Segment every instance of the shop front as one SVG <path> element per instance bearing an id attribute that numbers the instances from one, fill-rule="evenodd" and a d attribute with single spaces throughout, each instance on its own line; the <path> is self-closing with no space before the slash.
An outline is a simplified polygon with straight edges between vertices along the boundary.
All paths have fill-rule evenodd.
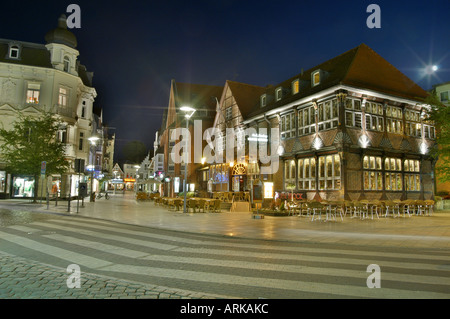
<path id="1" fill-rule="evenodd" d="M 11 175 L 6 172 L 7 171 L 1 171 L 0 169 L 0 199 L 10 198 L 9 197 L 10 193 Z"/>
<path id="2" fill-rule="evenodd" d="M 12 183 L 11 198 L 33 198 L 35 193 L 35 180 L 34 176 L 20 175 L 13 175 L 12 179 Z"/>

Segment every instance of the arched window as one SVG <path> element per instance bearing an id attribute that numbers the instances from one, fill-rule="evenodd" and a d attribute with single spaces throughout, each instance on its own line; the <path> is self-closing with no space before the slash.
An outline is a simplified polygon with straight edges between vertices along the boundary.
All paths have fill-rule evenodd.
<path id="1" fill-rule="evenodd" d="M 66 55 L 64 58 L 64 70 L 65 72 L 69 72 L 70 64 L 70 60 Z"/>

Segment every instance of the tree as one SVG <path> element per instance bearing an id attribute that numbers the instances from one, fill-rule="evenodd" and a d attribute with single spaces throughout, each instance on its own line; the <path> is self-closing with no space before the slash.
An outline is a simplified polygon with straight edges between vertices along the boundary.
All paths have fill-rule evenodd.
<path id="1" fill-rule="evenodd" d="M 127 160 L 133 163 L 140 163 L 144 160 L 147 155 L 147 149 L 144 143 L 143 143 L 139 141 L 132 141 L 128 143 L 123 147 L 123 152 L 125 160 Z"/>
<path id="2" fill-rule="evenodd" d="M 435 167 L 436 173 L 439 178 L 440 182 L 450 181 L 450 108 L 440 102 L 436 95 L 430 95 L 425 99 L 425 103 L 431 106 L 431 110 L 429 113 L 429 119 L 434 123 L 436 130 L 436 141 L 437 147 L 433 148 L 430 153 L 435 159 L 439 159 Z"/>
<path id="3" fill-rule="evenodd" d="M 34 201 L 37 201 L 38 187 L 37 182 L 41 172 L 41 162 L 46 161 L 46 175 L 58 174 L 62 174 L 68 171 L 69 167 L 69 163 L 65 158 L 65 144 L 56 138 L 61 126 L 60 120 L 54 118 L 51 113 L 44 113 L 39 116 L 26 116 L 20 113 L 18 113 L 18 120 L 14 122 L 11 131 L 0 127 L 0 155 L 5 163 L 7 168 L 11 173 L 16 174 L 32 175 L 35 179 L 35 184 Z"/>

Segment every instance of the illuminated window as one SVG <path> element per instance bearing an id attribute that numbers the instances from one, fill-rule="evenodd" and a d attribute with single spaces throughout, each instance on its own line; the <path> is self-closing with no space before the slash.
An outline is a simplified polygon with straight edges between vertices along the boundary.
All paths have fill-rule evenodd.
<path id="1" fill-rule="evenodd" d="M 281 116 L 280 129 L 281 133 L 281 137 L 284 139 L 294 137 L 296 136 L 295 132 L 296 132 L 295 118 L 295 114 L 294 112 L 284 115 Z"/>
<path id="2" fill-rule="evenodd" d="M 298 135 L 305 135 L 313 133 L 317 132 L 316 131 L 315 108 L 312 106 L 304 108 L 303 108 L 298 111 Z"/>
<path id="3" fill-rule="evenodd" d="M 299 80 L 296 80 L 292 82 L 292 93 L 293 95 L 298 93 L 299 91 Z"/>
<path id="4" fill-rule="evenodd" d="M 310 158 L 300 159 L 298 161 L 298 189 L 303 190 L 316 190 L 316 159 L 313 157 Z"/>
<path id="5" fill-rule="evenodd" d="M 404 176 L 404 180 L 405 190 L 410 191 L 420 191 L 420 185 L 421 187 L 420 178 L 420 162 L 421 161 L 417 160 L 406 159 L 405 161 L 404 159 L 404 169 L 405 173 Z"/>
<path id="6" fill-rule="evenodd" d="M 323 156 L 319 157 L 318 167 L 319 179 L 319 190 L 339 190 L 341 187 L 341 178 L 340 159 L 339 155 L 335 155 Z"/>
<path id="7" fill-rule="evenodd" d="M 312 76 L 313 82 L 313 86 L 315 86 L 319 84 L 320 84 L 320 71 L 315 71 L 317 72 L 314 72 Z"/>
<path id="8" fill-rule="evenodd" d="M 391 133 L 402 134 L 403 132 L 403 112 L 401 108 L 392 106 L 387 106 L 386 111 L 386 131 Z"/>
<path id="9" fill-rule="evenodd" d="M 264 198 L 273 198 L 273 183 L 269 182 L 264 182 Z"/>
<path id="10" fill-rule="evenodd" d="M 334 99 L 318 104 L 318 127 L 319 131 L 330 129 L 338 126 L 338 106 L 337 99 Z"/>
<path id="11" fill-rule="evenodd" d="M 399 191 L 403 189 L 402 180 L 402 174 L 400 173 L 402 170 L 402 164 L 401 159 L 395 158 L 385 158 L 385 186 L 386 190 Z"/>
<path id="12" fill-rule="evenodd" d="M 364 156 L 363 161 L 364 186 L 364 190 L 382 190 L 383 186 L 382 181 L 383 176 L 381 171 L 382 169 L 382 158 L 374 156 Z"/>
<path id="13" fill-rule="evenodd" d="M 295 187 L 296 174 L 296 170 L 295 161 L 293 160 L 288 160 L 283 164 L 285 164 L 284 175 L 285 189 L 289 189 L 290 188 Z"/>
<path id="14" fill-rule="evenodd" d="M 59 92 L 58 103 L 60 106 L 66 106 L 67 104 L 67 89 L 63 88 L 59 88 Z"/>
<path id="15" fill-rule="evenodd" d="M 30 104 L 39 104 L 40 85 L 40 84 L 29 83 L 28 86 L 27 93 L 27 97 L 26 102 Z"/>

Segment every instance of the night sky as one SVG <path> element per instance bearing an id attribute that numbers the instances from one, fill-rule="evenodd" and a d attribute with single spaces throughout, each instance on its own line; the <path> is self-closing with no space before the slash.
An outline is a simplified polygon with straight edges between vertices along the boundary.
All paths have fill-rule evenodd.
<path id="1" fill-rule="evenodd" d="M 170 81 L 217 85 L 223 85 L 227 79 L 262 86 L 279 83 L 301 72 L 364 43 L 370 47 L 427 91 L 434 84 L 450 81 L 450 0 L 409 1 L 348 0 L 334 1 L 234 1 L 79 1 L 66 1 L 3 1 L 0 13 L 0 38 L 45 44 L 44 33 L 56 27 L 59 17 L 71 3 L 79 4 L 81 11 L 81 29 L 71 29 L 77 37 L 80 62 L 94 73 L 94 85 L 98 94 L 95 105 L 103 108 L 105 122 L 116 130 L 116 161 L 120 159 L 122 145 L 133 140 L 141 140 L 151 149 L 155 134 L 161 124 L 163 109 L 167 107 Z M 373 2 L 381 7 L 381 29 L 369 29 L 365 23 L 369 15 L 365 10 Z M 435 64 L 440 68 L 432 75 L 423 74 L 424 67 Z"/>

